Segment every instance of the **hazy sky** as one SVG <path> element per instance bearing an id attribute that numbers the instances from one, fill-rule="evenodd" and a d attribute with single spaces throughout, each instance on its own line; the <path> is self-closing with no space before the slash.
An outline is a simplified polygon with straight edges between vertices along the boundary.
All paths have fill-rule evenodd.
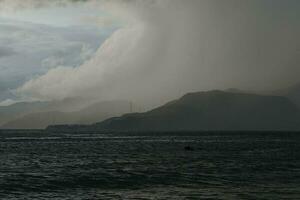
<path id="1" fill-rule="evenodd" d="M 103 42 L 120 25 L 116 22 L 106 26 L 100 25 L 98 21 L 92 22 L 92 19 L 99 17 L 105 17 L 107 14 L 91 7 L 77 4 L 69 4 L 66 6 L 48 4 L 42 7 L 37 8 L 34 4 L 40 1 L 17 1 L 12 0 L 8 1 L 0 1 L 0 97 L 0 101 L 9 98 L 14 98 L 12 90 L 21 86 L 26 82 L 38 76 L 46 73 L 51 69 L 60 66 L 78 67 L 84 62 L 92 57 L 95 52 Z"/>
<path id="2" fill-rule="evenodd" d="M 280 88 L 298 82 L 300 70 L 300 0 L 294 0 L 113 0 L 109 1 L 101 0 L 82 1 L 54 0 L 0 0 L 0 101 L 8 98 L 49 100 L 80 96 L 96 99 L 130 99 L 148 104 L 158 104 L 191 91 L 214 89 L 222 89 L 232 87 L 263 90 Z"/>

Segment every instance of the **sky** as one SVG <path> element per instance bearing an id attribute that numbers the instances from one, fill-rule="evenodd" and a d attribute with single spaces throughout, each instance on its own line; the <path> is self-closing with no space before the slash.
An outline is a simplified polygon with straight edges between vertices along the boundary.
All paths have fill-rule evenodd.
<path id="1" fill-rule="evenodd" d="M 114 31 L 119 26 L 118 22 L 114 22 L 111 18 L 111 24 L 104 26 L 103 24 L 99 25 L 97 21 L 91 23 L 91 20 L 100 16 L 104 19 L 107 14 L 91 7 L 80 4 L 68 4 L 64 6 L 50 4 L 39 8 L 35 7 L 31 1 L 25 2 L 28 7 L 21 5 L 21 1 L 0 1 L 0 95 L 0 99 L 4 104 L 14 102 L 10 100 L 22 100 L 22 97 L 16 97 L 13 90 L 21 86 L 28 81 L 46 73 L 51 69 L 59 66 L 78 67 L 92 56 L 99 47 Z M 85 21 L 89 19 L 89 24 Z"/>
<path id="2" fill-rule="evenodd" d="M 88 0 L 84 1 L 58 0 L 0 0 L 0 102 L 5 103 L 23 100 L 57 100 L 79 96 L 97 100 L 123 99 L 136 101 L 151 106 L 176 98 L 188 92 L 215 89 L 238 88 L 249 90 L 273 90 L 295 84 L 299 81 L 300 65 L 300 1 L 296 0 L 151 0 Z"/>

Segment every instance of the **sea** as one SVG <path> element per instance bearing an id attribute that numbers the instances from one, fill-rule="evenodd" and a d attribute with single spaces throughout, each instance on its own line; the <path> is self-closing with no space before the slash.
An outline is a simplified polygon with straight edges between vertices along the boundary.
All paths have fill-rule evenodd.
<path id="1" fill-rule="evenodd" d="M 240 132 L 146 133 L 108 133 L 104 134 L 98 133 L 52 133 L 41 131 L 9 131 L 1 130 L 0 135 L 0 199 L 23 200 L 41 199 L 68 200 L 87 200 L 91 199 L 108 200 L 203 200 L 300 200 L 300 133 L 290 132 Z"/>

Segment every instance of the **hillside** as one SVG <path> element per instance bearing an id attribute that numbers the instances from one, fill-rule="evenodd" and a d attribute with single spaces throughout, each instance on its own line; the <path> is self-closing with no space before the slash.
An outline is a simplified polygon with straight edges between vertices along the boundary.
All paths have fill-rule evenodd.
<path id="1" fill-rule="evenodd" d="M 21 103 L 17 103 L 7 106 L 0 106 L 0 126 L 19 116 L 27 114 L 33 112 L 37 112 L 37 111 L 49 106 L 49 103 L 47 102 L 19 102 Z"/>
<path id="2" fill-rule="evenodd" d="M 250 94 L 243 94 L 218 91 L 210 91 L 208 92 L 201 92 L 188 94 L 179 99 L 153 110 L 145 113 L 135 114 L 128 114 L 121 117 L 112 118 L 96 124 L 90 128 L 109 131 L 149 131 L 153 130 L 158 131 L 175 131 L 186 130 L 190 131 L 209 130 L 296 130 L 300 130 L 300 113 L 298 107 L 285 97 L 273 96 L 265 96 Z"/>
<path id="3" fill-rule="evenodd" d="M 288 98 L 300 108 L 300 83 L 299 83 L 297 84 L 296 84 L 290 87 L 278 90 L 272 92 L 271 94 L 276 95 L 284 96 Z"/>
<path id="4" fill-rule="evenodd" d="M 1 128 L 6 129 L 43 129 L 50 125 L 67 124 L 90 124 L 113 117 L 122 115 L 122 114 L 130 112 L 130 103 L 126 101 L 108 101 L 106 102 L 101 102 L 93 104 L 78 111 L 70 112 L 53 111 L 41 112 L 36 112 L 28 114 L 10 121 L 1 126 Z"/>

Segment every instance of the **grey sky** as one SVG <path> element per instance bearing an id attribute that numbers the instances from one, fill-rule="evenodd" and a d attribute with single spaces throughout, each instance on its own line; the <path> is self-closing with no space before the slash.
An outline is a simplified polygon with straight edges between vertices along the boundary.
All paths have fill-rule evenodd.
<path id="1" fill-rule="evenodd" d="M 245 89 L 274 89 L 287 86 L 297 82 L 299 78 L 300 68 L 299 64 L 300 4 L 299 0 L 157 0 L 137 0 L 133 1 L 115 0 L 113 1 L 90 1 L 101 14 L 95 17 L 96 10 L 89 16 L 82 17 L 79 26 L 92 26 L 96 24 L 108 33 L 107 24 L 118 24 L 121 28 L 115 31 L 101 47 L 97 49 L 103 39 L 100 34 L 98 39 L 95 35 L 93 40 L 86 41 L 95 31 L 88 31 L 80 37 L 80 42 L 71 37 L 62 37 L 67 33 L 79 33 L 73 26 L 53 29 L 52 36 L 61 36 L 57 39 L 44 45 L 42 41 L 50 41 L 48 37 L 39 39 L 40 42 L 31 42 L 37 49 L 46 47 L 47 56 L 40 60 L 39 72 L 33 76 L 33 69 L 37 64 L 26 63 L 27 69 L 23 68 L 25 79 L 30 80 L 16 90 L 18 96 L 45 100 L 57 99 L 81 95 L 86 97 L 100 99 L 112 99 L 125 98 L 156 105 L 190 91 L 235 87 Z M 73 24 L 69 17 L 78 14 L 81 8 L 76 5 L 73 11 L 69 8 L 64 21 L 56 24 L 60 27 L 64 24 Z M 87 56 L 91 53 L 87 47 L 83 48 L 78 43 L 83 43 L 92 47 L 94 53 L 92 57 L 86 56 L 84 60 L 77 59 L 83 49 L 87 50 Z M 39 11 L 32 9 L 27 17 L 33 20 Z M 20 50 L 24 50 L 21 44 L 18 49 L 12 48 L 19 55 Z M 12 62 L 13 55 L 5 58 L 7 62 Z M 35 34 L 19 35 L 24 38 Z M 35 0 L 29 1 L 36 7 Z M 49 21 L 52 27 L 55 20 Z M 1 41 L 14 41 L 9 38 Z M 8 4 L 9 8 L 18 6 Z M 123 22 L 119 25 L 116 18 Z M 47 15 L 52 15 L 48 9 Z M 37 77 L 38 73 L 45 75 Z M 73 69 L 69 66 L 78 66 Z"/>
<path id="2" fill-rule="evenodd" d="M 73 8 L 59 7 L 58 10 L 45 8 L 43 10 L 39 9 L 23 9 L 15 11 L 10 10 L 1 12 L 0 17 L 0 101 L 9 98 L 15 98 L 10 90 L 16 89 L 29 80 L 45 73 L 52 68 L 60 66 L 64 66 L 75 67 L 80 65 L 84 62 L 89 59 L 102 43 L 113 31 L 116 27 L 99 27 L 93 24 L 86 24 L 78 22 L 80 18 L 86 16 L 75 13 L 71 13 L 72 9 L 81 9 L 77 7 Z"/>

